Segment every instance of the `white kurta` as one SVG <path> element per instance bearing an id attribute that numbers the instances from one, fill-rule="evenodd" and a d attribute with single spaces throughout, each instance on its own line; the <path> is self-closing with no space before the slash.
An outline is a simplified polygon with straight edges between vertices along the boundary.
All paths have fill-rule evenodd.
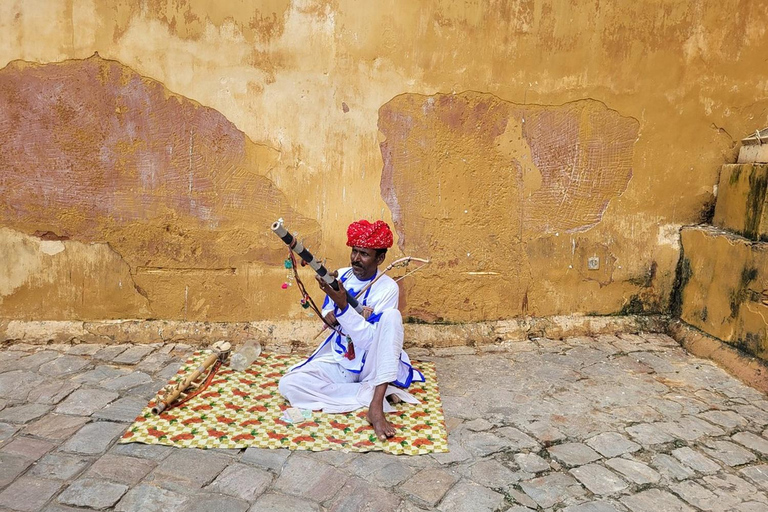
<path id="1" fill-rule="evenodd" d="M 331 333 L 311 356 L 304 362 L 291 368 L 279 382 L 279 390 L 293 407 L 330 412 L 347 412 L 369 406 L 376 386 L 385 383 L 394 383 L 387 390 L 387 395 L 395 394 L 405 401 L 412 403 L 419 403 L 414 397 L 400 388 L 407 388 L 413 382 L 424 382 L 422 373 L 412 368 L 409 358 L 403 349 L 403 328 L 401 315 L 397 309 L 399 296 L 397 284 L 388 275 L 383 275 L 365 292 L 357 298 L 361 305 L 372 307 L 373 311 L 367 320 L 349 306 L 342 312 L 326 298 L 323 310 L 323 316 L 333 310 L 343 334 Z M 340 279 L 351 295 L 355 296 L 369 282 L 356 279 L 350 267 L 339 271 Z M 348 346 L 347 337 L 353 340 L 354 358 L 346 357 Z M 384 409 L 387 413 L 391 408 L 385 399 Z"/>

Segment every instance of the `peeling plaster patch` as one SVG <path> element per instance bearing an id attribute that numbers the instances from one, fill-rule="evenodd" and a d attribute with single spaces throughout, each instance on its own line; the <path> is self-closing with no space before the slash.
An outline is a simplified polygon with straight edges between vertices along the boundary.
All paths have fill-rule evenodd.
<path id="1" fill-rule="evenodd" d="M 40 251 L 51 256 L 52 256 L 64 251 L 65 249 L 64 243 L 60 241 L 40 241 Z"/>
<path id="2" fill-rule="evenodd" d="M 423 240 L 426 233 L 419 228 L 430 226 L 429 232 L 474 230 L 473 223 L 481 220 L 476 213 L 459 218 L 469 204 L 484 204 L 502 221 L 496 226 L 499 236 L 508 231 L 523 240 L 561 232 L 572 233 L 586 230 L 599 222 L 610 200 L 624 192 L 632 175 L 632 157 L 639 126 L 635 119 L 625 117 L 597 102 L 582 101 L 560 106 L 517 105 L 487 94 L 468 92 L 456 95 L 436 95 L 429 97 L 407 94 L 395 98 L 381 108 L 379 126 L 386 139 L 381 145 L 384 168 L 382 174 L 382 195 L 392 211 L 402 248 L 415 237 Z M 422 201 L 426 197 L 439 198 L 436 203 Z M 489 213 L 485 208 L 481 216 L 487 220 Z M 425 248 L 408 247 L 411 251 Z"/>
<path id="3" fill-rule="evenodd" d="M 30 275 L 34 274 L 41 268 L 41 262 L 38 257 L 40 242 L 32 238 L 11 230 L 0 228 L 0 259 L 3 263 L 0 267 L 0 298 L 11 294 L 29 280 Z"/>
<path id="4" fill-rule="evenodd" d="M 680 251 L 680 230 L 682 226 L 678 224 L 665 224 L 658 227 L 657 243 L 660 245 L 665 245 L 670 247 L 676 251 Z"/>
<path id="5" fill-rule="evenodd" d="M 43 65 L 15 62 L 0 71 L 0 166 L 3 176 L 0 222 L 17 230 L 65 233 L 72 239 L 87 242 L 108 242 L 132 266 L 229 267 L 231 254 L 268 254 L 277 245 L 265 228 L 244 237 L 240 231 L 270 225 L 278 216 L 307 235 L 317 231 L 317 225 L 294 213 L 283 195 L 265 175 L 277 163 L 280 152 L 262 144 L 255 144 L 218 112 L 171 93 L 161 83 L 144 77 L 117 62 L 95 57 Z"/>

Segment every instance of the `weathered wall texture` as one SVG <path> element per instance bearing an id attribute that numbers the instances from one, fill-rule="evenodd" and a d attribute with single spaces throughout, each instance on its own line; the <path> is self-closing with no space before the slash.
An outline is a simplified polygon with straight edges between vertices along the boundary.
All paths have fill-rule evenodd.
<path id="1" fill-rule="evenodd" d="M 0 255 L 11 264 L 0 270 L 0 317 L 48 319 L 155 318 L 240 321 L 273 318 L 306 318 L 293 289 L 282 291 L 284 252 L 268 228 L 279 216 L 334 268 L 346 264 L 345 226 L 360 217 L 385 219 L 398 229 L 394 253 L 430 257 L 435 263 L 404 282 L 405 314 L 427 320 L 472 321 L 535 315 L 666 312 L 679 253 L 679 226 L 697 222 L 710 210 L 719 165 L 735 157 L 736 139 L 768 124 L 768 69 L 763 67 L 768 11 L 760 2 L 595 1 L 493 0 L 486 2 L 356 2 L 349 0 L 178 1 L 50 0 L 0 3 L 0 231 Z"/>
<path id="2" fill-rule="evenodd" d="M 721 340 L 764 360 L 768 360 L 768 243 L 766 236 L 768 225 L 765 220 L 768 176 L 768 164 L 723 165 L 719 181 L 719 193 L 713 219 L 713 226 L 686 227 L 682 232 L 683 257 L 680 262 L 680 316 L 684 321 Z"/>

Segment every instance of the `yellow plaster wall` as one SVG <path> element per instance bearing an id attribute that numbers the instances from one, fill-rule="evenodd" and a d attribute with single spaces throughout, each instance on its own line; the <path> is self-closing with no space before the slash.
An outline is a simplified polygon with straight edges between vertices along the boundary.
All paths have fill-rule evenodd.
<path id="1" fill-rule="evenodd" d="M 681 296 L 681 319 L 705 332 L 764 360 L 768 357 L 768 277 L 765 270 L 768 266 L 768 246 L 764 243 L 754 243 L 747 239 L 712 227 L 689 227 L 682 230 L 682 240 L 685 251 L 681 266 L 684 283 Z"/>
<path id="2" fill-rule="evenodd" d="M 382 218 L 394 225 L 392 202 L 382 190 L 384 132 L 380 131 L 381 112 L 402 113 L 397 98 L 490 95 L 504 105 L 556 111 L 589 105 L 634 125 L 636 135 L 627 149 L 632 167 L 625 185 L 611 192 L 593 222 L 551 230 L 545 219 L 532 223 L 504 214 L 504 203 L 484 209 L 483 198 L 475 198 L 473 225 L 502 240 L 497 246 L 470 236 L 460 221 L 432 218 L 433 196 L 411 197 L 403 222 L 412 225 L 399 248 L 428 253 L 435 263 L 405 284 L 405 315 L 431 320 L 471 321 L 529 315 L 666 311 L 679 249 L 678 226 L 698 221 L 711 204 L 719 166 L 735 158 L 736 140 L 768 122 L 768 71 L 762 66 L 768 41 L 766 6 L 750 1 L 699 2 L 618 0 L 614 2 L 519 0 L 476 2 L 434 1 L 217 1 L 20 0 L 0 3 L 0 67 L 17 60 L 42 64 L 87 59 L 95 53 L 163 87 L 166 94 L 214 110 L 246 136 L 244 155 L 264 147 L 264 156 L 238 160 L 243 170 L 274 189 L 267 200 L 225 205 L 231 214 L 225 231 L 178 216 L 172 208 L 162 215 L 141 217 L 132 228 L 111 229 L 109 214 L 95 212 L 97 229 L 77 229 L 78 210 L 62 209 L 43 219 L 26 219 L 24 209 L 6 210 L 0 241 L 32 273 L 0 276 L 0 316 L 14 318 L 35 310 L 46 319 L 151 317 L 199 320 L 241 320 L 305 316 L 292 289 L 283 293 L 279 241 L 271 241 L 267 223 L 285 210 L 312 239 L 312 250 L 328 257 L 329 267 L 345 265 L 344 231 L 348 222 L 362 217 Z M 23 237 L 49 231 L 60 237 L 65 226 L 69 240 L 81 243 L 63 267 L 92 274 L 110 291 L 126 272 L 138 294 L 105 294 L 109 307 L 90 302 L 74 308 L 75 298 L 61 294 L 53 301 L 40 285 L 42 274 L 56 285 L 67 285 L 60 273 L 34 266 L 40 250 Z M 531 151 L 530 144 L 497 138 L 480 147 L 474 138 L 455 142 L 467 155 L 481 183 L 491 183 L 499 167 L 489 166 L 478 149 L 506 143 L 502 153 L 519 162 Z M 170 232 L 189 234 L 183 258 L 169 251 L 152 261 L 146 246 L 166 223 Z M 533 190 L 541 185 L 536 170 L 513 177 L 512 190 Z M 106 257 L 100 244 L 107 244 L 120 260 L 107 267 L 88 263 Z M 503 118 L 507 135 L 519 133 L 521 121 L 512 114 Z M 467 200 L 467 191 L 457 184 L 447 192 L 457 203 Z M 9 163 L 0 161 L 0 188 L 8 185 Z M 587 258 L 599 257 L 600 269 L 588 270 Z M 0 123 L 0 140 L 17 125 Z M 505 201 L 513 211 L 521 205 L 512 193 Z M 394 166 L 395 177 L 404 178 L 409 166 Z M 471 256 L 454 265 L 459 246 Z M 426 145 L 435 140 L 437 132 L 420 137 Z M 189 249 L 214 244 L 215 251 Z M 158 229 L 141 235 L 144 224 Z M 176 199 L 171 190 L 160 199 Z"/>

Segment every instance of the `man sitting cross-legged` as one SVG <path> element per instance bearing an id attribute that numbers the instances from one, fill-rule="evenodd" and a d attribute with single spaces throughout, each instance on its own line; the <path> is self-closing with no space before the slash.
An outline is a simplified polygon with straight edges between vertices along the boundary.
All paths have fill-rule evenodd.
<path id="1" fill-rule="evenodd" d="M 413 382 L 424 382 L 424 376 L 410 365 L 410 361 L 403 348 L 403 329 L 402 318 L 398 309 L 399 287 L 388 275 L 381 275 L 361 296 L 356 294 L 377 277 L 379 265 L 384 261 L 387 249 L 392 245 L 393 237 L 388 225 L 380 220 L 374 223 L 362 220 L 350 225 L 347 231 L 347 245 L 351 247 L 350 267 L 339 269 L 339 291 L 335 290 L 318 277 L 319 286 L 327 295 L 323 308 L 323 315 L 330 324 L 338 325 L 340 332 L 332 332 L 307 360 L 293 367 L 279 381 L 279 390 L 293 407 L 336 413 L 348 412 L 368 406 L 367 417 L 380 441 L 395 435 L 395 430 L 383 414 L 392 410 L 385 397 L 392 395 L 408 403 L 419 403 L 415 398 L 403 390 Z M 348 305 L 346 290 L 364 307 L 364 316 Z"/>

